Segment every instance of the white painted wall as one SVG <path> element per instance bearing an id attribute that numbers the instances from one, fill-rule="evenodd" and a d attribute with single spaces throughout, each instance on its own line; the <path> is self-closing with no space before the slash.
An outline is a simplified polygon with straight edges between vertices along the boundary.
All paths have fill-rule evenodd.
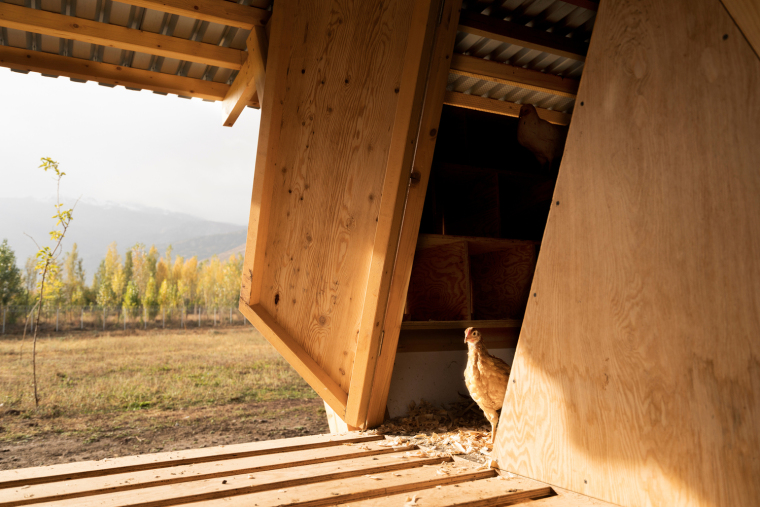
<path id="1" fill-rule="evenodd" d="M 442 351 L 440 352 L 418 352 L 398 353 L 395 360 L 387 406 L 391 418 L 406 415 L 410 401 L 417 403 L 422 399 L 436 406 L 465 400 L 458 393 L 469 395 L 465 385 L 463 373 L 467 362 L 467 351 Z M 511 365 L 514 358 L 515 348 L 509 349 L 489 349 L 490 353 Z"/>

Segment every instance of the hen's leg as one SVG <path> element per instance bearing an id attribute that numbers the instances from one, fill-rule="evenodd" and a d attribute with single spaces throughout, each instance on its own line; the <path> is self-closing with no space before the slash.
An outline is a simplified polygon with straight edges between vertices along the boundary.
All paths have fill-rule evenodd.
<path id="1" fill-rule="evenodd" d="M 493 444 L 495 441 L 496 429 L 498 421 L 498 414 L 496 410 L 484 408 L 483 409 L 486 417 L 491 424 L 492 428 L 491 443 Z"/>

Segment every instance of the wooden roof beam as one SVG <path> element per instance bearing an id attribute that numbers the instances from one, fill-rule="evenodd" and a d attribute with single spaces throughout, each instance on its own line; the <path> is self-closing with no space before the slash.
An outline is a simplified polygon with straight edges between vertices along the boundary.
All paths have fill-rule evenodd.
<path id="1" fill-rule="evenodd" d="M 110 85 L 121 85 L 126 87 L 151 90 L 161 93 L 170 93 L 188 97 L 196 97 L 214 101 L 223 99 L 230 87 L 226 84 L 115 65 L 43 52 L 5 46 L 0 46 L 0 66 L 22 71 L 29 71 L 97 82 Z"/>
<path id="2" fill-rule="evenodd" d="M 220 0 L 117 0 L 122 3 L 192 18 L 235 27 L 250 30 L 255 26 L 265 26 L 271 14 L 270 11 L 255 7 L 241 5 L 233 2 Z"/>
<path id="3" fill-rule="evenodd" d="M 588 49 L 588 43 L 507 21 L 472 12 L 464 11 L 460 14 L 459 31 L 498 41 L 544 52 L 584 62 Z"/>
<path id="4" fill-rule="evenodd" d="M 492 113 L 512 117 L 519 117 L 519 112 L 522 104 L 497 100 L 479 96 L 450 91 L 447 91 L 444 100 L 444 104 L 459 107 Z M 536 108 L 539 117 L 554 124 L 569 126 L 571 115 L 564 113 L 541 108 Z"/>
<path id="5" fill-rule="evenodd" d="M 224 126 L 232 127 L 245 106 L 252 101 L 262 103 L 263 99 L 266 63 L 268 48 L 268 41 L 265 28 L 261 26 L 255 26 L 251 31 L 246 43 L 248 48 L 248 57 L 239 72 L 222 102 L 225 119 Z M 257 94 L 259 99 L 254 99 Z"/>
<path id="6" fill-rule="evenodd" d="M 501 63 L 476 57 L 455 54 L 452 59 L 450 72 L 454 74 L 476 78 L 543 92 L 575 99 L 578 89 L 579 81 L 575 79 L 562 77 L 533 70 Z"/>
<path id="7" fill-rule="evenodd" d="M 122 49 L 216 66 L 237 70 L 241 69 L 244 58 L 243 51 L 125 27 L 117 25 L 109 24 L 6 3 L 0 3 L 0 25 L 4 27 Z"/>

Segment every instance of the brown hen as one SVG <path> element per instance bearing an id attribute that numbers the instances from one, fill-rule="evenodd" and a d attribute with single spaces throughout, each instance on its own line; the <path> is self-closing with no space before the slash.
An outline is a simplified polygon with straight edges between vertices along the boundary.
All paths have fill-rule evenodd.
<path id="1" fill-rule="evenodd" d="M 535 107 L 529 104 L 522 106 L 520 110 L 517 137 L 519 143 L 531 151 L 545 170 L 552 171 L 554 160 L 561 159 L 564 150 L 567 133 L 567 129 L 549 122 L 540 118 Z"/>
<path id="2" fill-rule="evenodd" d="M 510 373 L 510 366 L 500 359 L 490 355 L 481 341 L 481 333 L 471 327 L 465 330 L 465 341 L 468 345 L 468 361 L 464 373 L 465 383 L 473 399 L 482 410 L 492 426 L 491 444 L 495 441 L 496 428 L 498 421 L 498 411 L 502 408 Z"/>

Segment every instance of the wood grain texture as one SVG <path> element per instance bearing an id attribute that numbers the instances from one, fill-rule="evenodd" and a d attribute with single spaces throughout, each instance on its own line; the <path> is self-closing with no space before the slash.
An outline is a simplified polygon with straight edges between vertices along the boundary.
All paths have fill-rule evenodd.
<path id="1" fill-rule="evenodd" d="M 550 487 L 528 479 L 514 479 L 506 482 L 497 478 L 489 478 L 460 484 L 442 486 L 438 488 L 426 488 L 414 492 L 420 505 L 431 506 L 440 506 L 455 505 L 459 507 L 488 507 L 521 503 L 550 496 L 553 492 Z M 344 507 L 396 507 L 403 506 L 410 494 L 398 494 L 375 499 L 356 502 L 351 502 L 350 506 L 342 503 L 337 505 Z"/>
<path id="2" fill-rule="evenodd" d="M 459 107 L 501 115 L 513 117 L 519 117 L 519 113 L 521 104 L 461 93 L 453 91 L 449 91 L 445 93 L 444 104 Z M 571 116 L 570 114 L 540 108 L 536 108 L 538 113 L 539 117 L 554 124 L 563 125 L 569 125 Z"/>
<path id="3" fill-rule="evenodd" d="M 315 391 L 318 395 L 338 413 L 343 415 L 347 402 L 347 394 L 329 375 L 271 315 L 259 304 L 249 306 L 241 301 L 239 308 L 241 312 L 262 334 Z"/>
<path id="4" fill-rule="evenodd" d="M 290 487 L 286 490 L 275 490 L 255 494 L 209 501 L 204 507 L 279 507 L 285 505 L 296 505 L 300 507 L 332 506 L 349 502 L 351 506 L 358 502 L 366 502 L 370 505 L 378 504 L 394 494 L 409 496 L 416 491 L 425 490 L 429 491 L 451 484 L 465 484 L 472 480 L 477 482 L 494 477 L 494 470 L 476 470 L 471 466 L 457 474 L 443 476 L 437 473 L 438 467 L 428 466 L 393 472 L 382 472 L 369 475 L 332 480 L 301 486 Z M 393 505 L 402 506 L 404 502 Z M 437 504 L 426 504 L 432 506 Z"/>
<path id="5" fill-rule="evenodd" d="M 732 18 L 744 35 L 756 54 L 760 57 L 760 4 L 755 0 L 720 0 L 728 11 Z"/>
<path id="6" fill-rule="evenodd" d="M 411 274 L 407 298 L 407 310 L 411 316 L 411 320 L 424 321 L 431 321 L 470 320 L 470 302 L 469 271 L 467 242 L 461 241 L 456 243 L 419 250 L 415 253 L 413 268 Z"/>
<path id="7" fill-rule="evenodd" d="M 439 8 L 440 16 L 435 32 L 428 73 L 418 135 L 416 141 L 412 175 L 417 177 L 410 178 L 391 281 L 388 293 L 388 303 L 383 322 L 383 341 L 378 356 L 366 418 L 368 428 L 380 425 L 384 420 L 401 325 L 403 317 L 419 228 L 434 154 L 448 73 L 462 0 L 441 0 L 432 5 Z"/>
<path id="8" fill-rule="evenodd" d="M 247 49 L 247 57 L 240 71 L 235 78 L 222 102 L 222 108 L 225 119 L 223 125 L 229 127 L 233 126 L 235 122 L 247 104 L 252 101 L 261 103 L 264 94 L 266 70 L 266 62 L 268 50 L 268 38 L 265 28 L 257 25 L 251 31 L 246 41 Z"/>
<path id="9" fill-rule="evenodd" d="M 366 293 L 349 394 L 346 416 L 346 423 L 366 429 L 366 421 L 376 363 L 384 337 L 383 325 L 391 297 L 390 289 L 404 215 L 407 190 L 409 185 L 420 123 L 428 69 L 430 64 L 435 28 L 440 11 L 437 7 L 439 0 L 415 0 L 401 77 L 399 96 L 392 133 L 382 190 L 383 198 L 380 203 L 369 275 L 368 289 Z"/>
<path id="10" fill-rule="evenodd" d="M 275 6 L 266 76 L 267 91 L 262 104 L 262 118 L 241 292 L 243 305 L 258 308 L 259 324 L 267 317 L 274 323 L 264 335 L 278 348 L 291 339 L 298 352 L 289 355 L 305 364 L 307 355 L 318 368 L 308 368 L 300 374 L 318 381 L 325 372 L 332 400 L 324 399 L 347 423 L 358 427 L 364 423 L 393 264 L 420 113 L 429 51 L 432 44 L 433 13 L 428 0 L 383 2 L 311 2 L 303 1 Z M 348 394 L 348 401 L 341 407 L 339 391 Z M 279 340 L 274 324 L 288 340 Z"/>
<path id="11" fill-rule="evenodd" d="M 53 483 L 62 481 L 105 476 L 113 474 L 146 470 L 156 470 L 193 463 L 222 462 L 231 459 L 260 456 L 311 449 L 340 446 L 345 443 L 365 443 L 377 440 L 383 440 L 382 436 L 353 433 L 339 436 L 318 435 L 205 448 L 131 456 L 95 461 L 87 461 L 4 471 L 0 471 L 0 489 L 29 485 Z"/>
<path id="12" fill-rule="evenodd" d="M 349 455 L 343 460 L 307 465 L 299 465 L 278 469 L 262 471 L 254 474 L 244 473 L 232 473 L 211 479 L 199 479 L 191 482 L 160 485 L 151 487 L 93 495 L 81 498 L 66 499 L 46 504 L 58 507 L 159 507 L 185 504 L 272 491 L 281 493 L 290 488 L 305 485 L 310 485 L 335 480 L 361 477 L 365 475 L 393 472 L 431 465 L 439 465 L 443 461 L 451 461 L 451 458 L 439 458 L 421 457 L 403 458 L 404 451 L 369 457 L 353 458 Z"/>
<path id="13" fill-rule="evenodd" d="M 578 102 L 559 176 L 544 238 L 528 305 L 498 432 L 496 452 L 501 468 L 625 506 L 760 505 L 760 312 L 760 144 L 758 140 L 760 62 L 718 0 L 631 1 L 601 3 L 579 92 Z"/>
<path id="14" fill-rule="evenodd" d="M 260 456 L 236 458 L 203 463 L 193 462 L 185 464 L 173 463 L 163 468 L 153 467 L 142 470 L 130 470 L 98 477 L 84 478 L 69 477 L 63 482 L 33 485 L 14 489 L 6 489 L 0 497 L 0 507 L 10 507 L 92 496 L 107 493 L 112 493 L 220 478 L 242 474 L 256 474 L 262 472 L 371 456 L 378 456 L 399 451 L 403 446 L 396 448 L 382 447 L 370 441 L 360 446 L 349 446 L 338 443 L 332 446 L 288 452 L 287 443 L 280 452 Z M 414 446 L 407 446 L 405 450 L 413 450 Z"/>
<path id="15" fill-rule="evenodd" d="M 471 255 L 470 260 L 472 295 L 473 319 L 519 319 L 523 317 L 528 300 L 530 286 L 535 268 L 536 256 L 536 248 L 532 245 L 525 245 L 492 252 Z"/>

